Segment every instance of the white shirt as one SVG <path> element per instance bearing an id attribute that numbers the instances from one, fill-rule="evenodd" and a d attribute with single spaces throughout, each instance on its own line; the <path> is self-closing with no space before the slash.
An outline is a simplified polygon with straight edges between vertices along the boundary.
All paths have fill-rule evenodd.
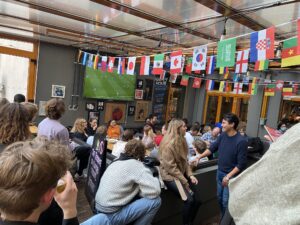
<path id="1" fill-rule="evenodd" d="M 120 140 L 116 142 L 113 147 L 112 154 L 117 157 L 119 157 L 121 153 L 124 153 L 125 151 L 125 146 L 127 143 L 127 142 Z"/>

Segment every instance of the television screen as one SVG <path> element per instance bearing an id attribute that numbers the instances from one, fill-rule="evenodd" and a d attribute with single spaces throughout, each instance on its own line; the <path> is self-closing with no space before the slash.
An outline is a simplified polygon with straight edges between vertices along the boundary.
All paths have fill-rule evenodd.
<path id="1" fill-rule="evenodd" d="M 89 67 L 86 67 L 86 74 L 84 80 L 84 94 L 83 92 L 84 97 L 90 98 L 105 99 L 118 100 L 133 101 L 134 97 L 136 81 L 136 75 L 120 75 L 115 71 L 112 73 L 104 72 L 100 70 L 95 70 Z"/>

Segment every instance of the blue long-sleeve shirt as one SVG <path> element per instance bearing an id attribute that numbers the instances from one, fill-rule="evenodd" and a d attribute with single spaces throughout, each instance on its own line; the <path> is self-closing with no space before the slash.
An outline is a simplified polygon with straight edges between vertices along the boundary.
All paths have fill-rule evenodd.
<path id="1" fill-rule="evenodd" d="M 233 169 L 236 167 L 241 171 L 245 169 L 247 165 L 247 139 L 238 132 L 237 133 L 237 134 L 233 136 L 229 136 L 225 133 L 222 133 L 214 143 L 212 143 L 209 149 L 212 153 L 218 151 L 218 169 L 222 171 L 222 172 L 229 173 Z"/>

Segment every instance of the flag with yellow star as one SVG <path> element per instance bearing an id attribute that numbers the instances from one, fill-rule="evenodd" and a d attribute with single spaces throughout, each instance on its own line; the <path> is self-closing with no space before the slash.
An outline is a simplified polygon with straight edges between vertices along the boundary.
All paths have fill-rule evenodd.
<path id="1" fill-rule="evenodd" d="M 282 58 L 281 67 L 286 67 L 291 66 L 300 65 L 300 54 L 297 53 L 297 38 L 292 38 L 283 42 Z"/>

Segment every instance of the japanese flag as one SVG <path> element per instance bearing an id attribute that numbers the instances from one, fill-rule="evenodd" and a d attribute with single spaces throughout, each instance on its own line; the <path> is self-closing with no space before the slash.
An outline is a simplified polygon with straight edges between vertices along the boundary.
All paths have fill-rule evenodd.
<path id="1" fill-rule="evenodd" d="M 136 57 L 129 57 L 128 60 L 127 70 L 126 74 L 130 75 L 134 75 L 134 71 L 135 67 Z"/>

